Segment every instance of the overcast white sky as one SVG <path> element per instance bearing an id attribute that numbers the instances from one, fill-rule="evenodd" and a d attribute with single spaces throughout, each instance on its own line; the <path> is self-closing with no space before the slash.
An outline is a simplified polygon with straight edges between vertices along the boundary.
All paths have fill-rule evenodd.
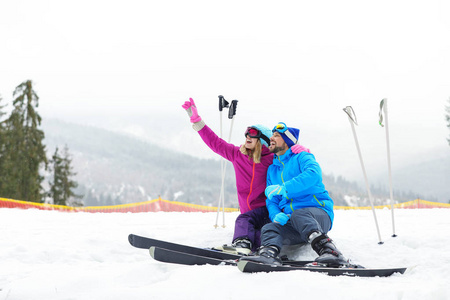
<path id="1" fill-rule="evenodd" d="M 338 174 L 362 176 L 349 121 L 342 110 L 347 104 L 353 107 L 360 123 L 357 132 L 368 169 L 385 164 L 386 151 L 383 128 L 378 125 L 379 101 L 388 98 L 393 165 L 435 155 L 449 155 L 446 138 L 450 135 L 443 118 L 450 92 L 450 1 L 427 1 L 198 1 L 94 1 L 0 1 L 0 94 L 4 102 L 11 102 L 13 89 L 24 80 L 31 79 L 40 98 L 39 111 L 44 118 L 56 117 L 74 122 L 135 129 L 140 134 L 148 132 L 138 120 L 159 120 L 161 141 L 187 152 L 207 156 L 213 155 L 193 138 L 192 144 L 186 142 L 185 137 L 194 138 L 180 105 L 191 96 L 195 99 L 201 115 L 213 129 L 218 130 L 219 118 L 217 103 L 219 94 L 239 101 L 232 142 L 239 145 L 245 126 L 260 122 L 271 127 L 279 120 L 301 129 L 301 143 L 310 147 L 325 170 Z M 228 134 L 230 121 L 224 119 L 224 133 Z M 183 141 L 183 146 L 175 145 L 176 141 Z"/>

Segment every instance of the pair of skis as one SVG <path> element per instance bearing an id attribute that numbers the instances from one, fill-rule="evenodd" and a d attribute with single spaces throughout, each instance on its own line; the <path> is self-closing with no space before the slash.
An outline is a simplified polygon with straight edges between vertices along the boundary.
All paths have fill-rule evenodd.
<path id="1" fill-rule="evenodd" d="M 369 269 L 358 265 L 354 265 L 347 267 L 335 268 L 317 265 L 312 261 L 297 261 L 285 260 L 282 265 L 277 266 L 258 263 L 249 261 L 239 260 L 240 255 L 233 254 L 212 249 L 207 249 L 188 246 L 130 234 L 128 238 L 131 245 L 138 248 L 149 249 L 150 254 L 155 260 L 167 263 L 172 263 L 186 265 L 203 265 L 207 264 L 214 265 L 226 265 L 237 266 L 239 270 L 246 273 L 267 272 L 275 272 L 299 270 L 324 273 L 328 275 L 335 276 L 376 277 L 375 276 L 385 277 L 390 276 L 395 273 L 399 273 L 403 274 L 406 270 L 405 268 Z"/>

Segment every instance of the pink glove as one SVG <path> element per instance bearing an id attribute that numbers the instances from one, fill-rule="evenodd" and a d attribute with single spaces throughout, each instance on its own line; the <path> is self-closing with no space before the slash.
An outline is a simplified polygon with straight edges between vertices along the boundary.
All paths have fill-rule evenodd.
<path id="1" fill-rule="evenodd" d="M 202 120 L 200 116 L 199 117 L 198 112 L 193 99 L 191 98 L 190 97 L 190 101 L 186 101 L 182 106 L 187 112 L 190 117 L 191 124 L 192 123 L 200 122 Z"/>
<path id="2" fill-rule="evenodd" d="M 310 153 L 310 150 L 307 148 L 301 145 L 297 144 L 291 147 L 291 151 L 295 154 L 301 153 L 302 152 L 306 152 Z"/>

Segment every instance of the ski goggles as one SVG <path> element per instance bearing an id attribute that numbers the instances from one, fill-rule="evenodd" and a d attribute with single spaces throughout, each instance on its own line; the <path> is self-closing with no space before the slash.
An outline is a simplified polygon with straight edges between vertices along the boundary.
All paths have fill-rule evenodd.
<path id="1" fill-rule="evenodd" d="M 248 127 L 246 131 L 245 132 L 245 137 L 247 137 L 247 135 L 251 138 L 260 138 L 261 136 L 261 131 L 260 131 L 257 129 L 252 127 Z"/>
<path id="2" fill-rule="evenodd" d="M 273 133 L 277 131 L 278 132 L 285 135 L 287 137 L 295 144 L 297 143 L 297 140 L 293 135 L 288 129 L 287 125 L 285 123 L 281 122 L 280 122 L 276 125 L 275 125 L 272 131 Z"/>
<path id="3" fill-rule="evenodd" d="M 275 125 L 272 131 L 274 133 L 276 131 L 280 132 L 281 133 L 285 133 L 288 128 L 286 124 L 282 122 L 280 122 L 276 125 Z"/>
<path id="4" fill-rule="evenodd" d="M 270 143 L 270 138 L 265 135 L 259 130 L 253 127 L 248 127 L 246 131 L 245 132 L 245 137 L 255 138 L 259 138 L 264 145 L 264 141 L 267 145 L 266 145 L 267 147 Z"/>

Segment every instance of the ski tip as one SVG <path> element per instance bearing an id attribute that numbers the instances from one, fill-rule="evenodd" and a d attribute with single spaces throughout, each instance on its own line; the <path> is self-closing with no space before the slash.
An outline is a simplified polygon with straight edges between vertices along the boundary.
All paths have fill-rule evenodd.
<path id="1" fill-rule="evenodd" d="M 128 236 L 128 240 L 131 245 L 133 245 L 133 239 L 134 235 L 133 234 L 129 234 Z"/>
<path id="2" fill-rule="evenodd" d="M 153 246 L 149 248 L 149 252 L 151 257 L 154 259 L 155 257 L 155 247 Z"/>
<path id="3" fill-rule="evenodd" d="M 239 260 L 237 264 L 238 268 L 241 272 L 244 272 L 246 266 L 248 262 L 248 261 L 243 260 Z"/>

